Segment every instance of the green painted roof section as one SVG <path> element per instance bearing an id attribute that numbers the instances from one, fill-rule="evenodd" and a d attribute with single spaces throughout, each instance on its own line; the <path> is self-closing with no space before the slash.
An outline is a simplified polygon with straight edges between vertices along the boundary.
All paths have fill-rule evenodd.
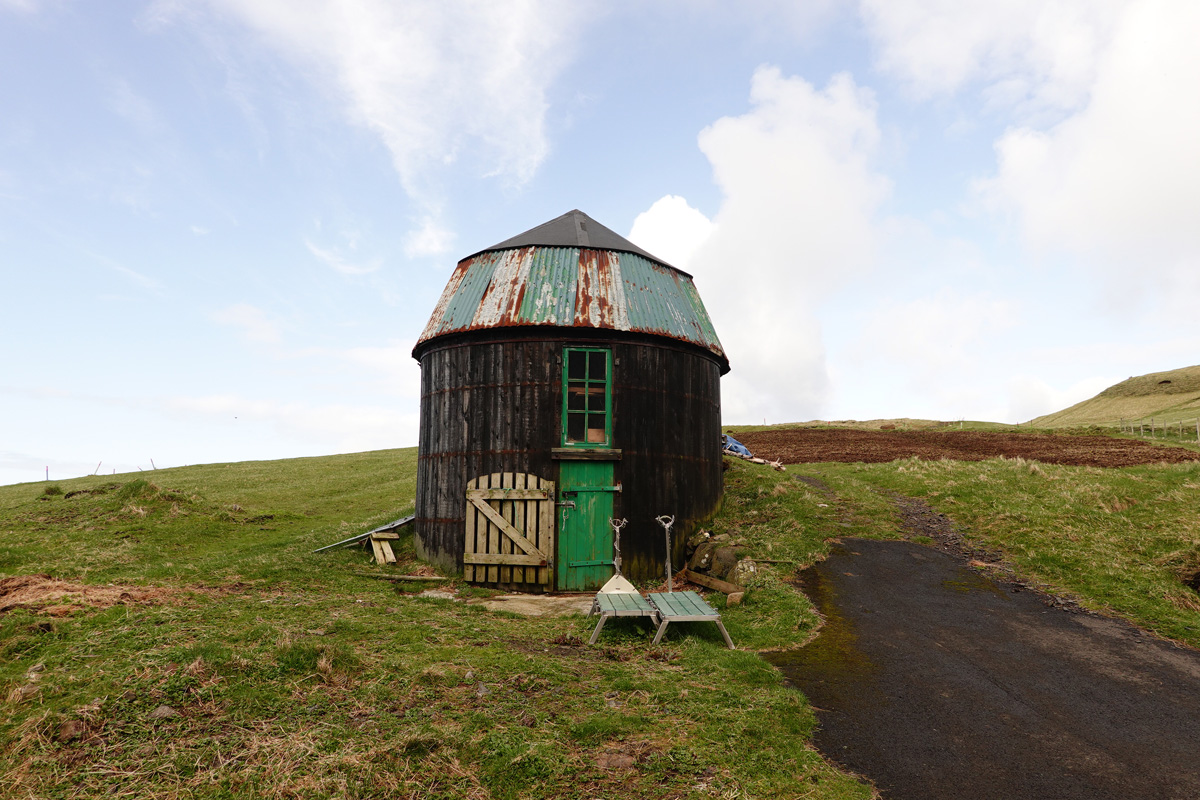
<path id="1" fill-rule="evenodd" d="M 459 262 L 416 346 L 440 336 L 498 328 L 537 326 L 624 331 L 672 339 L 701 347 L 716 356 L 724 373 L 728 370 L 728 360 L 691 276 L 639 251 L 591 246 L 524 243 L 532 232 L 516 237 L 519 246 L 482 251 Z M 610 239 L 616 236 L 578 211 L 533 230 L 534 239 Z"/>

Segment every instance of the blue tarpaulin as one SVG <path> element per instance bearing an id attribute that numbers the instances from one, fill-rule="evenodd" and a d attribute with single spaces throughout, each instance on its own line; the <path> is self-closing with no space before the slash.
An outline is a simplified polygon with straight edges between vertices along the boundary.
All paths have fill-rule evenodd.
<path id="1" fill-rule="evenodd" d="M 722 434 L 722 449 L 727 452 L 747 457 L 752 457 L 752 453 L 743 445 L 731 436 Z"/>

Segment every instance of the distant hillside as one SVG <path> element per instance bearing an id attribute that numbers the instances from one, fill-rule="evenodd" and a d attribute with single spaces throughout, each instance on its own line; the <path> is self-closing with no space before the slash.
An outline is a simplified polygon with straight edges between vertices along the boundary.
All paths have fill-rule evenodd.
<path id="1" fill-rule="evenodd" d="M 1082 425 L 1116 425 L 1120 420 L 1135 421 L 1154 417 L 1156 421 L 1175 422 L 1181 420 L 1193 420 L 1200 416 L 1200 365 L 1165 372 L 1153 373 L 1128 379 L 1104 390 L 1094 397 L 1063 410 L 1033 420 L 1034 427 L 1058 427 Z"/>

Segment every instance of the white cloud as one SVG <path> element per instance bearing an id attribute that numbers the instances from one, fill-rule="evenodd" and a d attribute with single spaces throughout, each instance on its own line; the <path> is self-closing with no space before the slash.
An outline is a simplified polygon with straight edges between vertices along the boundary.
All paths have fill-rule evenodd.
<path id="1" fill-rule="evenodd" d="M 731 362 L 732 372 L 723 381 L 724 417 L 735 421 L 792 420 L 818 414 L 829 395 L 829 384 L 820 329 L 812 308 L 829 290 L 862 271 L 873 257 L 876 238 L 873 218 L 890 185 L 870 165 L 880 140 L 874 96 L 846 75 L 835 76 L 824 90 L 765 66 L 753 74 L 750 111 L 744 115 L 719 119 L 699 134 L 699 146 L 710 162 L 723 198 L 709 234 L 687 261 Z M 691 249 L 705 225 L 674 202 L 643 218 L 639 236 L 660 237 L 664 248 Z"/>
<path id="2" fill-rule="evenodd" d="M 113 259 L 95 252 L 84 250 L 85 253 L 142 288 L 150 290 L 162 290 L 162 284 L 157 280 L 132 269 Z"/>
<path id="3" fill-rule="evenodd" d="M 1200 33 L 1200 4 L 1145 1 L 1132 5 L 1123 16 L 1109 47 L 1102 54 L 1088 104 L 1079 112 L 1046 131 L 1028 127 L 1012 128 L 997 143 L 998 167 L 995 177 L 980 183 L 980 190 L 996 207 L 1013 213 L 1028 243 L 1041 250 L 1064 250 L 1085 256 L 1087 263 L 1106 267 L 1125 297 L 1144 291 L 1153 294 L 1182 291 L 1186 297 L 1179 307 L 1193 306 L 1200 296 L 1195 276 L 1200 269 L 1200 225 L 1196 224 L 1195 209 L 1200 207 L 1200 163 L 1195 142 L 1200 141 L 1200 106 L 1192 99 L 1200 79 L 1200 50 L 1194 45 Z"/>
<path id="4" fill-rule="evenodd" d="M 946 382 L 948 376 L 967 375 L 980 360 L 979 354 L 989 350 L 1002 333 L 1018 325 L 1018 316 L 1007 300 L 985 295 L 963 295 L 952 289 L 943 288 L 932 294 L 903 303 L 886 302 L 864 311 L 863 317 L 867 320 L 850 350 L 851 356 L 865 361 L 882 360 L 902 371 L 914 383 Z"/>
<path id="5" fill-rule="evenodd" d="M 1062 410 L 1092 397 L 1117 382 L 1107 377 L 1091 377 L 1075 382 L 1064 389 L 1058 388 L 1037 377 L 1029 375 L 1018 375 L 1010 380 L 1009 389 L 1009 406 L 1007 419 L 1014 422 L 1027 421 L 1046 414 Z"/>
<path id="6" fill-rule="evenodd" d="M 213 319 L 218 323 L 240 329 L 244 337 L 249 341 L 268 344 L 275 344 L 282 341 L 282 336 L 278 325 L 272 321 L 264 311 L 249 304 L 242 303 L 234 305 L 213 314 Z"/>
<path id="7" fill-rule="evenodd" d="M 413 197 L 429 199 L 431 173 L 469 153 L 479 173 L 500 175 L 519 183 L 529 179 L 546 155 L 546 91 L 570 55 L 573 22 L 585 9 L 584 4 L 526 0 L 480 3 L 469 0 L 413 0 L 403 3 L 369 0 L 348 3 L 331 0 L 209 0 L 209 5 L 257 33 L 274 48 L 332 86 L 352 120 L 378 134 L 388 148 L 401 181 Z M 189 10 L 174 3 L 159 3 L 154 18 L 185 18 Z"/>
<path id="8" fill-rule="evenodd" d="M 714 225 L 702 212 L 690 206 L 684 197 L 668 195 L 659 199 L 646 211 L 638 215 L 635 219 L 628 238 L 643 249 L 670 264 L 686 271 L 694 254 L 712 232 Z"/>
<path id="9" fill-rule="evenodd" d="M 364 264 L 357 264 L 349 262 L 336 251 L 322 248 L 305 238 L 305 244 L 309 251 L 321 261 L 338 272 L 347 275 L 362 275 L 377 271 L 383 263 L 378 259 L 374 259 Z"/>
<path id="10" fill-rule="evenodd" d="M 984 3 L 918 0 L 860 0 L 860 14 L 877 47 L 877 63 L 922 96 L 952 93 L 973 82 L 981 82 L 991 105 L 1006 110 L 1016 108 L 1026 113 L 1077 108 L 1085 101 L 1094 82 L 1100 56 L 1112 34 L 1113 27 L 1129 0 L 1012 0 Z"/>
<path id="11" fill-rule="evenodd" d="M 405 242 L 405 254 L 411 258 L 437 256 L 447 253 L 454 243 L 454 234 L 449 230 L 441 226 L 435 216 L 426 216 L 422 220 L 419 228 L 409 233 Z"/>
<path id="12" fill-rule="evenodd" d="M 151 136 L 161 133 L 164 129 L 163 122 L 148 99 L 138 92 L 124 79 L 112 80 L 108 94 L 108 103 L 113 112 L 130 123 L 144 136 Z"/>
<path id="13" fill-rule="evenodd" d="M 23 13 L 32 13 L 38 10 L 39 6 L 38 0 L 0 0 L 0 7 L 11 11 Z"/>

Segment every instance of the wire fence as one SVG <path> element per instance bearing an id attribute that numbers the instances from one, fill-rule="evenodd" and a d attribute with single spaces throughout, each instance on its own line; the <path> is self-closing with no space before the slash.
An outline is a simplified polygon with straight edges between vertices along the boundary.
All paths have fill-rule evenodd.
<path id="1" fill-rule="evenodd" d="M 1136 420 L 1120 420 L 1121 431 L 1145 438 L 1164 439 L 1172 439 L 1180 441 L 1194 441 L 1200 444 L 1200 418 L 1189 420 L 1184 419 L 1170 420 L 1163 418 L 1148 417 Z"/>

